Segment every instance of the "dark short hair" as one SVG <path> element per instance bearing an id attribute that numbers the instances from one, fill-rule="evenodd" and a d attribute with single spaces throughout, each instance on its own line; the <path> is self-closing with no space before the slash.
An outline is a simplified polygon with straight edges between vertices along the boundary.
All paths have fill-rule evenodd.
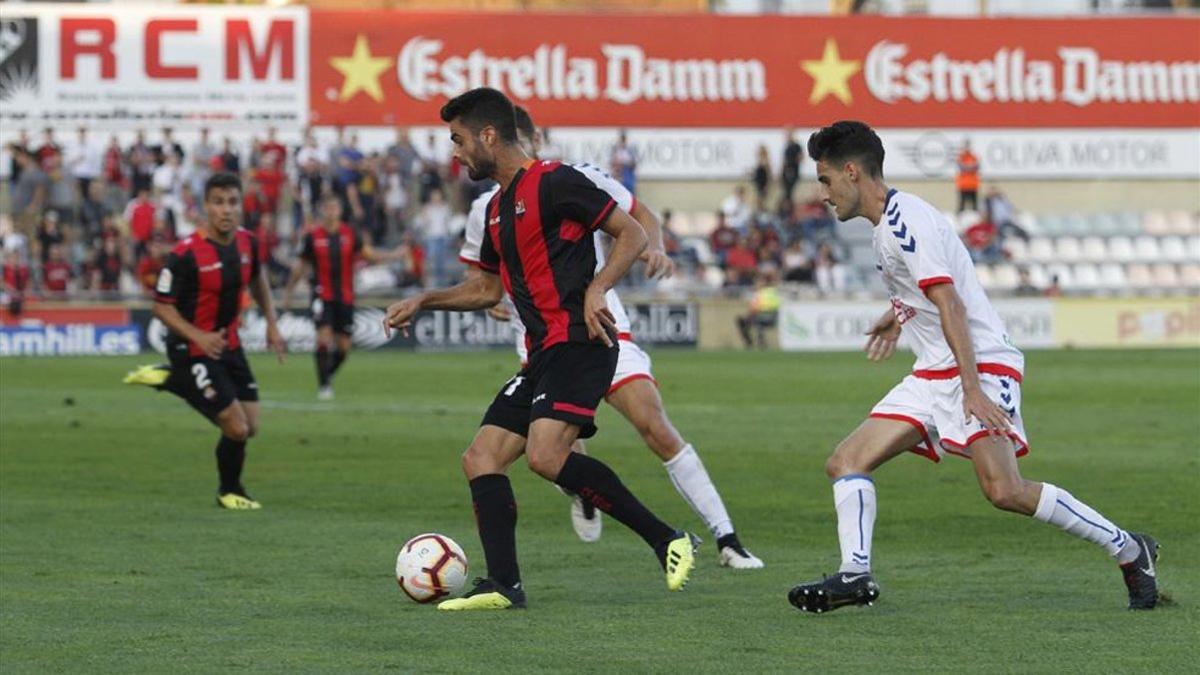
<path id="1" fill-rule="evenodd" d="M 871 127 L 861 121 L 842 120 L 825 127 L 811 135 L 807 144 L 808 154 L 815 161 L 824 161 L 828 164 L 836 164 L 848 160 L 854 160 L 860 163 L 871 177 L 881 178 L 883 174 L 884 149 L 881 140 Z"/>
<path id="2" fill-rule="evenodd" d="M 450 100 L 441 108 L 440 117 L 443 122 L 449 123 L 457 119 L 474 133 L 488 126 L 495 128 L 502 141 L 511 144 L 517 141 L 514 107 L 511 101 L 501 92 L 493 88 L 481 87 L 466 92 Z"/>
<path id="3" fill-rule="evenodd" d="M 212 175 L 205 181 L 203 193 L 203 199 L 206 200 L 213 189 L 236 188 L 240 194 L 243 190 L 240 178 L 235 174 L 228 172 L 217 172 Z"/>
<path id="4" fill-rule="evenodd" d="M 516 128 L 519 133 L 523 134 L 532 139 L 536 132 L 536 127 L 531 117 L 526 109 L 521 106 L 514 106 L 514 115 Z"/>

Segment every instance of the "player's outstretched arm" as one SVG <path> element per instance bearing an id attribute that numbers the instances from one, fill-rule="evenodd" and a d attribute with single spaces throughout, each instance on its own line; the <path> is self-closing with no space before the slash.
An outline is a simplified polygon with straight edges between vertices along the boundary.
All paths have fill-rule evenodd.
<path id="1" fill-rule="evenodd" d="M 385 332 L 390 336 L 393 329 L 407 330 L 413 316 L 419 311 L 424 309 L 435 310 L 470 311 L 492 307 L 503 298 L 503 287 L 498 275 L 482 270 L 475 274 L 470 274 L 460 283 L 449 288 L 427 291 L 389 306 L 384 320 Z"/>
<path id="2" fill-rule="evenodd" d="M 896 317 L 894 310 L 889 308 L 884 314 L 866 333 L 868 341 L 864 349 L 870 361 L 882 361 L 888 359 L 894 354 L 901 331 L 901 325 Z"/>
<path id="3" fill-rule="evenodd" d="M 265 269 L 260 269 L 256 277 L 250 280 L 250 293 L 258 305 L 267 323 L 266 335 L 268 346 L 276 353 L 279 363 L 283 363 L 286 350 L 286 342 L 283 338 L 278 328 L 276 315 L 272 300 L 269 282 L 267 278 Z"/>
<path id="4" fill-rule="evenodd" d="M 182 316 L 174 305 L 166 302 L 154 302 L 153 315 L 167 327 L 171 332 L 192 342 L 199 346 L 209 358 L 219 359 L 226 345 L 226 341 L 223 328 L 221 332 L 206 332 L 197 327 Z"/>
<path id="5" fill-rule="evenodd" d="M 608 309 L 605 295 L 629 270 L 647 246 L 647 235 L 641 225 L 628 214 L 618 209 L 613 209 L 600 227 L 615 240 L 605 265 L 595 276 L 585 293 L 584 316 L 591 339 L 600 339 L 608 346 L 612 346 L 616 333 L 615 319 Z"/>
<path id="6" fill-rule="evenodd" d="M 970 337 L 965 307 L 952 283 L 943 283 L 928 287 L 926 293 L 930 300 L 938 307 L 941 324 L 946 340 L 955 358 L 963 391 L 964 414 L 968 422 L 975 418 L 994 434 L 1003 434 L 1010 426 L 1009 419 L 1000 407 L 983 393 L 977 369 L 977 363 Z"/>
<path id="7" fill-rule="evenodd" d="M 662 231 L 661 221 L 656 214 L 641 201 L 637 201 L 631 214 L 636 221 L 642 226 L 646 233 L 648 241 L 647 249 L 639 256 L 646 264 L 646 278 L 668 278 L 674 274 L 676 267 L 674 261 L 666 254 Z"/>

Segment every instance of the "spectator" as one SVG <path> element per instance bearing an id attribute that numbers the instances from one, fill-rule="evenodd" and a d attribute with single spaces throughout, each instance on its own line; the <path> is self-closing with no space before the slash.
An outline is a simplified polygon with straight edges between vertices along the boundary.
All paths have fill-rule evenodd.
<path id="1" fill-rule="evenodd" d="M 1045 290 L 1043 294 L 1047 297 L 1061 297 L 1063 293 L 1061 287 L 1059 275 L 1056 274 L 1051 276 L 1051 283 Z"/>
<path id="2" fill-rule="evenodd" d="M 727 285 L 738 286 L 745 286 L 753 283 L 757 272 L 759 263 L 756 252 L 746 237 L 739 237 L 737 245 L 727 251 L 725 256 L 726 280 Z"/>
<path id="3" fill-rule="evenodd" d="M 428 202 L 433 192 L 443 190 L 443 181 L 441 164 L 436 155 L 436 137 L 431 133 L 428 137 L 428 150 L 421 160 L 421 169 L 418 179 L 418 203 L 423 206 Z"/>
<path id="4" fill-rule="evenodd" d="M 963 234 L 963 238 L 973 262 L 977 263 L 991 263 L 998 262 L 1003 258 L 998 229 L 995 224 L 986 218 L 984 218 L 967 228 Z"/>
<path id="5" fill-rule="evenodd" d="M 9 251 L 15 250 L 25 253 L 29 250 L 28 238 L 25 234 L 16 228 L 11 218 L 6 214 L 0 213 L 0 249 L 5 255 Z M 4 258 L 0 255 L 0 263 Z"/>
<path id="6" fill-rule="evenodd" d="M 178 165 L 182 165 L 185 158 L 185 153 L 183 147 L 173 138 L 173 129 L 165 126 L 162 130 L 162 142 L 153 148 L 155 165 L 160 165 L 164 164 L 168 157 L 173 155 L 176 159 Z"/>
<path id="7" fill-rule="evenodd" d="M 10 166 L 9 175 L 10 191 L 15 186 L 20 177 L 23 167 L 23 165 L 20 159 L 22 155 L 32 154 L 29 145 L 29 140 L 27 131 L 23 129 L 19 133 L 17 140 L 13 141 L 8 144 Z"/>
<path id="8" fill-rule="evenodd" d="M 200 129 L 199 139 L 192 147 L 188 164 L 187 182 L 191 187 L 193 193 L 198 194 L 202 193 L 204 183 L 212 173 L 213 162 L 218 153 L 215 144 L 211 142 L 209 129 L 205 127 Z"/>
<path id="9" fill-rule="evenodd" d="M 1005 194 L 997 187 L 993 185 L 989 189 L 985 197 L 984 210 L 985 217 L 996 225 L 1001 243 L 1011 234 L 1028 242 L 1030 237 L 1028 233 L 1016 223 L 1016 210 Z"/>
<path id="10" fill-rule="evenodd" d="M 79 208 L 79 224 L 88 238 L 95 236 L 100 230 L 103 217 L 111 211 L 104 200 L 105 187 L 100 181 L 90 183 L 89 192 L 82 201 Z"/>
<path id="11" fill-rule="evenodd" d="M 197 229 L 201 215 L 201 204 L 189 185 L 185 184 L 181 190 L 181 197 L 173 208 L 173 230 L 176 239 L 183 239 L 190 235 Z"/>
<path id="12" fill-rule="evenodd" d="M 213 163 L 214 170 L 233 173 L 237 175 L 241 175 L 241 163 L 240 156 L 233 147 L 231 139 L 226 136 L 222 142 L 222 149 L 221 153 L 215 156 Z"/>
<path id="13" fill-rule="evenodd" d="M 322 154 L 318 144 L 317 140 L 310 130 L 306 131 L 303 143 L 297 150 L 295 154 L 295 162 L 297 168 L 301 168 L 313 161 L 319 168 L 322 164 Z"/>
<path id="14" fill-rule="evenodd" d="M 253 170 L 251 175 L 260 187 L 263 200 L 263 212 L 273 215 L 277 214 L 283 191 L 284 182 L 286 178 L 282 170 L 281 156 L 277 150 L 264 151 L 261 166 Z"/>
<path id="15" fill-rule="evenodd" d="M 795 138 L 795 131 L 789 128 L 786 133 L 786 141 L 784 149 L 781 170 L 781 177 L 782 197 L 792 201 L 794 188 L 800 179 L 801 171 L 801 164 L 804 158 L 804 153 L 801 145 Z"/>
<path id="16" fill-rule="evenodd" d="M 88 139 L 86 127 L 79 127 L 77 134 L 77 141 L 69 149 L 65 157 L 65 166 L 77 183 L 78 195 L 83 196 L 88 195 L 91 182 L 100 177 L 103 169 L 103 151 Z"/>
<path id="17" fill-rule="evenodd" d="M 54 246 L 63 244 L 66 239 L 59 223 L 59 215 L 57 211 L 51 209 L 45 211 L 37 230 L 35 239 L 36 245 L 36 254 L 39 260 L 40 264 L 44 265 L 49 260 L 50 250 Z"/>
<path id="18" fill-rule="evenodd" d="M 783 253 L 782 261 L 783 275 L 783 280 L 788 282 L 811 283 L 815 281 L 814 275 L 813 262 L 806 250 L 806 242 L 801 239 L 793 239 Z"/>
<path id="19" fill-rule="evenodd" d="M 357 197 L 357 185 L 360 179 L 360 166 L 364 155 L 357 149 L 357 135 L 351 135 L 349 143 L 341 146 L 335 159 L 333 185 L 334 191 L 342 203 L 343 214 L 349 214 L 352 219 L 356 221 L 362 217 L 362 209 Z"/>
<path id="20" fill-rule="evenodd" d="M 139 129 L 136 133 L 136 137 L 127 154 L 127 163 L 130 167 L 131 175 L 130 193 L 134 198 L 143 189 L 149 190 L 152 184 L 153 173 L 156 167 L 154 151 L 146 144 L 144 131 Z"/>
<path id="21" fill-rule="evenodd" d="M 54 244 L 49 249 L 49 256 L 42 266 L 42 288 L 49 294 L 60 297 L 66 294 L 74 275 L 71 265 L 66 261 L 62 244 Z"/>
<path id="22" fill-rule="evenodd" d="M 756 341 L 759 349 L 766 349 L 766 330 L 778 324 L 778 311 L 781 304 L 777 286 L 777 280 L 773 272 L 767 272 L 759 275 L 755 281 L 755 290 L 750 300 L 748 312 L 738 317 L 737 322 L 739 332 L 747 349 L 752 349 Z M 753 330 L 757 335 L 752 335 Z"/>
<path id="23" fill-rule="evenodd" d="M 757 152 L 757 161 L 751 177 L 755 189 L 756 197 L 756 211 L 761 212 L 765 210 L 766 199 L 771 177 L 771 171 L 769 154 L 765 145 L 760 145 Z"/>
<path id="24" fill-rule="evenodd" d="M 1018 271 L 1019 276 L 1017 285 L 1014 291 L 1015 295 L 1023 297 L 1035 297 L 1044 294 L 1032 282 L 1030 272 L 1028 268 L 1022 267 Z"/>
<path id="25" fill-rule="evenodd" d="M 286 283 L 290 271 L 289 267 L 278 259 L 276 255 L 281 240 L 274 214 L 264 214 L 260 220 L 258 229 L 255 233 L 258 245 L 257 255 L 262 269 L 267 271 L 269 282 L 272 287 L 279 287 Z"/>
<path id="26" fill-rule="evenodd" d="M 61 160 L 62 151 L 61 146 L 54 140 L 54 130 L 46 127 L 43 131 L 43 139 L 42 143 L 38 148 L 34 150 L 34 154 L 45 172 L 49 173 L 50 167 L 49 163 L 51 159 L 56 159 Z"/>
<path id="27" fill-rule="evenodd" d="M 149 189 L 142 189 L 135 200 L 130 202 L 126 208 L 124 218 L 128 224 L 130 236 L 133 241 L 135 249 L 135 256 L 139 259 L 147 253 L 149 243 L 155 228 L 155 222 L 158 218 L 158 206 L 151 198 Z M 105 244 L 109 240 L 105 239 Z"/>
<path id="28" fill-rule="evenodd" d="M 242 199 L 243 217 L 243 224 L 245 228 L 254 231 L 258 229 L 261 217 L 267 212 L 266 205 L 267 201 L 257 180 L 251 178 L 246 181 Z"/>
<path id="29" fill-rule="evenodd" d="M 166 256 L 169 250 L 169 245 L 162 241 L 156 240 L 150 244 L 147 255 L 143 256 L 136 264 L 136 273 L 140 288 L 145 295 L 153 296 L 155 292 L 155 285 L 160 272 L 164 264 Z"/>
<path id="30" fill-rule="evenodd" d="M 728 251 L 734 248 L 738 242 L 738 235 L 736 230 L 729 226 L 724 211 L 716 212 L 717 224 L 709 236 L 711 249 L 719 264 L 723 269 L 726 265 L 726 258 Z"/>
<path id="31" fill-rule="evenodd" d="M 355 224 L 358 230 L 366 234 L 371 244 L 375 246 L 382 245 L 385 234 L 385 228 L 381 228 L 378 216 L 378 192 L 379 194 L 377 155 L 373 154 L 362 160 L 361 169 L 355 190 L 359 206 L 358 216 Z"/>
<path id="32" fill-rule="evenodd" d="M 152 183 L 153 193 L 160 196 L 164 202 L 172 202 L 178 199 L 183 182 L 183 174 L 179 156 L 172 154 L 167 154 L 164 161 L 155 170 L 152 177 Z"/>
<path id="33" fill-rule="evenodd" d="M 30 284 L 30 269 L 22 251 L 14 249 L 5 252 L 2 279 L 3 301 L 12 317 L 19 317 L 22 313 L 24 300 Z"/>
<path id="34" fill-rule="evenodd" d="M 401 185 L 405 190 L 411 183 L 414 169 L 420 157 L 411 140 L 409 129 L 402 127 L 397 127 L 395 142 L 388 146 L 386 153 L 389 160 L 393 160 L 396 173 L 401 181 Z"/>
<path id="35" fill-rule="evenodd" d="M 103 154 L 102 167 L 102 174 L 105 184 L 105 189 L 101 196 L 103 204 L 112 211 L 118 208 L 125 202 L 125 190 L 129 188 L 129 178 L 125 169 L 125 158 L 116 135 L 111 135 L 109 143 Z"/>
<path id="36" fill-rule="evenodd" d="M 663 209 L 660 220 L 661 224 L 661 234 L 665 253 L 673 259 L 677 258 L 681 251 L 681 245 L 679 236 L 674 230 L 674 226 L 672 221 L 673 215 L 671 209 Z"/>
<path id="37" fill-rule="evenodd" d="M 120 240 L 116 237 L 109 237 L 104 239 L 99 250 L 95 254 L 91 267 L 91 288 L 106 293 L 110 293 L 119 290 L 121 273 L 124 266 L 123 256 L 120 247 Z"/>
<path id="38" fill-rule="evenodd" d="M 845 292 L 846 286 L 846 271 L 835 256 L 832 246 L 827 242 L 819 245 L 814 268 L 814 275 L 818 288 L 823 295 Z"/>
<path id="39" fill-rule="evenodd" d="M 10 205 L 15 221 L 14 225 L 18 231 L 30 232 L 44 209 L 49 196 L 50 180 L 34 154 L 18 151 L 17 160 L 20 167 L 19 177 L 13 187 Z"/>
<path id="40" fill-rule="evenodd" d="M 721 203 L 720 209 L 730 226 L 740 231 L 745 231 L 749 225 L 752 215 L 751 210 L 745 199 L 746 186 L 740 184 L 734 187 L 733 193 L 726 197 Z"/>
<path id="41" fill-rule="evenodd" d="M 266 141 L 262 143 L 259 149 L 259 166 L 276 168 L 281 171 L 286 167 L 287 153 L 287 148 L 277 140 L 275 127 L 268 127 Z"/>
<path id="42" fill-rule="evenodd" d="M 62 170 L 62 155 L 54 155 L 45 160 L 46 174 L 48 179 L 46 208 L 57 210 L 62 221 L 69 224 L 75 222 L 77 198 L 75 182 Z"/>
<path id="43" fill-rule="evenodd" d="M 636 195 L 636 183 L 637 155 L 628 143 L 626 131 L 622 129 L 619 133 L 617 142 L 611 148 L 609 161 L 611 174 L 631 193 Z"/>
<path id="44" fill-rule="evenodd" d="M 402 234 L 400 251 L 401 271 L 398 275 L 397 283 L 398 287 L 425 287 L 425 250 L 411 230 L 407 230 Z"/>
<path id="45" fill-rule="evenodd" d="M 408 197 L 407 182 L 400 169 L 404 160 L 400 159 L 395 155 L 389 154 L 384 163 L 384 169 L 381 188 L 383 192 L 383 208 L 386 222 L 385 227 L 392 232 L 398 232 L 402 230 L 404 225 L 404 211 L 408 203 Z"/>
<path id="46" fill-rule="evenodd" d="M 293 214 L 293 231 L 303 230 L 304 225 L 313 219 L 317 211 L 319 201 L 322 195 L 331 188 L 321 170 L 318 158 L 309 152 L 300 168 L 292 188 Z"/>
<path id="47" fill-rule="evenodd" d="M 958 154 L 957 163 L 956 187 L 959 198 L 957 211 L 961 213 L 967 210 L 978 211 L 977 197 L 980 184 L 980 166 L 977 157 L 973 154 L 970 141 L 965 139 L 962 151 Z"/>
<path id="48" fill-rule="evenodd" d="M 429 202 L 422 207 L 417 219 L 417 225 L 421 235 L 422 244 L 426 258 L 432 266 L 432 277 L 429 281 L 434 288 L 446 285 L 447 248 L 450 235 L 450 223 L 453 215 L 440 190 L 431 192 Z"/>

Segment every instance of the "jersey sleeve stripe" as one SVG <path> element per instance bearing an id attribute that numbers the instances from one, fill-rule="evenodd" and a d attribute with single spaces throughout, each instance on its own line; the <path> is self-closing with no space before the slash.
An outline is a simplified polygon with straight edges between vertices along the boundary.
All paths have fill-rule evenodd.
<path id="1" fill-rule="evenodd" d="M 478 267 L 483 270 L 494 274 L 499 273 L 500 269 L 499 265 L 489 265 L 481 260 L 474 262 Z"/>
<path id="2" fill-rule="evenodd" d="M 586 417 L 595 417 L 595 410 L 586 408 L 572 404 L 563 402 L 555 402 L 552 406 L 553 410 L 574 414 Z"/>
<path id="3" fill-rule="evenodd" d="M 176 303 L 176 299 L 170 296 L 156 293 L 155 298 L 155 302 L 174 305 Z"/>
<path id="4" fill-rule="evenodd" d="M 479 260 L 470 258 L 460 254 L 458 257 L 459 261 L 465 264 L 480 267 L 482 266 Z"/>
<path id="5" fill-rule="evenodd" d="M 589 225 L 589 230 L 593 231 L 604 222 L 616 205 L 616 201 L 611 199 L 610 199 L 607 204 L 593 222 Z"/>
<path id="6" fill-rule="evenodd" d="M 953 279 L 949 276 L 937 276 L 920 280 L 918 283 L 919 288 L 924 291 L 933 286 L 944 284 L 953 284 Z"/>

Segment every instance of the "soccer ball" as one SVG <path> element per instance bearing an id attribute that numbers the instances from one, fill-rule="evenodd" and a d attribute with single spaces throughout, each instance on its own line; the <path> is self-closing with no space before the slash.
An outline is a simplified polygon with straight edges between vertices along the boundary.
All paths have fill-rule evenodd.
<path id="1" fill-rule="evenodd" d="M 467 559 L 461 547 L 449 537 L 435 533 L 425 533 L 412 538 L 403 545 L 396 559 L 396 576 L 400 589 L 414 601 L 420 603 L 428 603 L 450 595 L 456 595 L 462 591 L 466 583 L 468 570 Z"/>

